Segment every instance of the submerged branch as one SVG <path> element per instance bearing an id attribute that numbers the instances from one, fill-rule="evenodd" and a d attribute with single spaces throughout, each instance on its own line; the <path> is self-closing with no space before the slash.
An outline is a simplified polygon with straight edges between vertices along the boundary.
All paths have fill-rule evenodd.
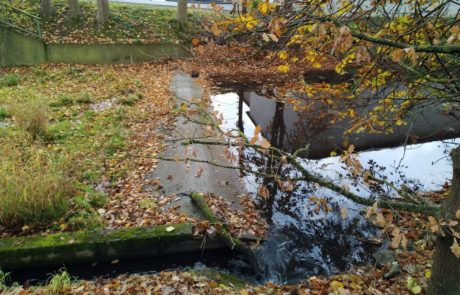
<path id="1" fill-rule="evenodd" d="M 221 228 L 217 233 L 218 238 L 227 246 L 231 249 L 234 249 L 243 254 L 246 258 L 250 264 L 255 274 L 258 275 L 261 273 L 261 270 L 258 263 L 254 253 L 246 244 L 237 238 L 233 237 L 225 228 Z M 212 223 L 217 223 L 221 222 L 213 213 L 207 204 L 202 194 L 195 192 L 191 192 L 189 195 L 190 197 L 200 210 L 208 221 Z"/>

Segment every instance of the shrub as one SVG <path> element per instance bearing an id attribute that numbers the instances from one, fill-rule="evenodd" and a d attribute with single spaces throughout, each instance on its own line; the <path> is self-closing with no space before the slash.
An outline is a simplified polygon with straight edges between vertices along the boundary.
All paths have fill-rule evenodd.
<path id="1" fill-rule="evenodd" d="M 72 181 L 67 175 L 68 170 L 62 157 L 53 156 L 44 148 L 37 145 L 28 145 L 27 134 L 23 136 L 14 135 L 0 138 L 0 224 L 7 226 L 18 224 L 40 223 L 58 219 L 64 215 L 68 209 L 68 198 L 73 192 Z"/>
<path id="2" fill-rule="evenodd" d="M 15 86 L 19 84 L 19 78 L 17 75 L 13 74 L 7 74 L 1 78 L 0 81 L 0 86 Z"/>
<path id="3" fill-rule="evenodd" d="M 38 101 L 32 101 L 30 102 L 22 103 L 15 106 L 14 112 L 14 116 L 18 126 L 28 132 L 34 140 L 38 137 L 46 137 L 47 135 L 48 127 L 47 110 L 44 104 Z"/>

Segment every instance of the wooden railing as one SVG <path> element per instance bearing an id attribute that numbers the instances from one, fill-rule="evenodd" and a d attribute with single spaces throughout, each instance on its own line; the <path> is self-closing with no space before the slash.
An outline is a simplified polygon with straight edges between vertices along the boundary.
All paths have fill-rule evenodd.
<path id="1" fill-rule="evenodd" d="M 40 39 L 42 38 L 41 23 L 41 18 L 35 15 L 31 14 L 26 11 L 16 8 L 12 6 L 7 3 L 0 1 L 0 25 L 5 26 L 17 31 Z"/>

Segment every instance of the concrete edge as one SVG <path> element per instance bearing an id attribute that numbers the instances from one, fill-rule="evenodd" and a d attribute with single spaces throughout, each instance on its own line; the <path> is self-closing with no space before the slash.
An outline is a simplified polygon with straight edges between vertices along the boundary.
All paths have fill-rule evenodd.
<path id="1" fill-rule="evenodd" d="M 0 269 L 5 271 L 43 267 L 111 262 L 115 260 L 158 257 L 168 255 L 202 252 L 202 237 L 198 237 L 193 234 L 193 224 L 176 224 L 174 225 L 164 225 L 147 228 L 131 228 L 88 232 L 60 233 L 40 236 L 9 237 L 0 239 Z M 224 245 L 216 239 L 208 239 L 206 243 L 206 250 L 226 249 Z"/>

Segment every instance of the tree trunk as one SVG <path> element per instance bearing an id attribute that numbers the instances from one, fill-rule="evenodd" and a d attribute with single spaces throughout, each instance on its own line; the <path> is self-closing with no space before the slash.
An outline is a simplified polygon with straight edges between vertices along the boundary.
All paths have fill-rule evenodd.
<path id="1" fill-rule="evenodd" d="M 185 25 L 187 22 L 187 0 L 178 0 L 177 13 L 177 20 L 181 25 Z"/>
<path id="2" fill-rule="evenodd" d="M 438 236 L 436 244 L 436 249 L 433 264 L 432 277 L 429 284 L 427 295 L 456 295 L 460 294 L 460 258 L 457 258 L 452 252 L 450 248 L 453 243 L 453 237 L 447 233 L 445 237 Z M 450 153 L 453 161 L 453 176 L 451 192 L 445 203 L 446 220 L 455 220 L 455 212 L 460 209 L 460 147 L 457 147 Z"/>
<path id="3" fill-rule="evenodd" d="M 101 29 L 105 24 L 108 21 L 110 12 L 108 0 L 97 0 L 97 13 L 96 18 L 98 26 L 98 29 Z"/>
<path id="4" fill-rule="evenodd" d="M 78 18 L 80 14 L 80 10 L 78 0 L 68 0 L 69 12 L 69 17 L 73 19 Z"/>
<path id="5" fill-rule="evenodd" d="M 41 0 L 41 15 L 46 18 L 50 17 L 52 15 L 53 11 L 52 5 L 51 4 L 51 0 Z"/>

